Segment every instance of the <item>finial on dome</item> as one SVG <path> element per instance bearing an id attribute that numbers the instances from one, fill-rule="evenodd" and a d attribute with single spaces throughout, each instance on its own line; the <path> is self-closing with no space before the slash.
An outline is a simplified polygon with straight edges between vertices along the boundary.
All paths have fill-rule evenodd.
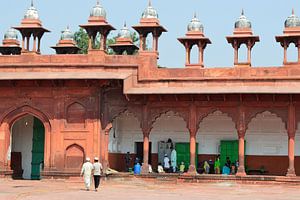
<path id="1" fill-rule="evenodd" d="M 152 5 L 152 4 L 151 0 L 148 1 L 148 6 L 151 7 Z"/>
<path id="2" fill-rule="evenodd" d="M 244 9 L 242 9 L 241 14 L 242 15 L 244 15 Z"/>
<path id="3" fill-rule="evenodd" d="M 195 11 L 194 14 L 194 18 L 197 18 L 197 15 Z"/>
<path id="4" fill-rule="evenodd" d="M 100 0 L 97 0 L 96 4 L 99 5 L 100 5 Z"/>
<path id="5" fill-rule="evenodd" d="M 124 27 L 127 27 L 126 21 L 124 21 Z"/>
<path id="6" fill-rule="evenodd" d="M 293 7 L 292 9 L 292 15 L 294 15 L 295 14 L 294 9 Z"/>
<path id="7" fill-rule="evenodd" d="M 31 7 L 35 6 L 34 5 L 33 0 L 31 0 Z"/>

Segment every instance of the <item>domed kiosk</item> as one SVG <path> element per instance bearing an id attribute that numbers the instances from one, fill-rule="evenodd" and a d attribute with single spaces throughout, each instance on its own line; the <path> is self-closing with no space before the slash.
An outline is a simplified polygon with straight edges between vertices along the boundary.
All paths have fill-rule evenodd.
<path id="1" fill-rule="evenodd" d="M 250 67 L 251 65 L 251 53 L 253 46 L 254 48 L 255 43 L 260 41 L 259 36 L 254 36 L 252 30 L 252 25 L 251 23 L 244 14 L 244 10 L 242 10 L 241 15 L 235 23 L 234 26 L 234 30 L 233 35 L 229 36 L 226 37 L 227 41 L 231 44 L 234 49 L 234 65 L 238 67 Z M 240 62 L 239 60 L 239 56 L 238 51 L 242 44 L 245 44 L 247 48 L 247 61 L 245 62 Z"/>
<path id="2" fill-rule="evenodd" d="M 81 48 L 78 48 L 74 40 L 74 35 L 69 28 L 68 26 L 63 32 L 62 30 L 61 38 L 56 46 L 52 47 L 56 52 L 58 54 L 77 54 L 80 49 Z"/>
<path id="3" fill-rule="evenodd" d="M 144 11 L 140 20 L 140 23 L 137 25 L 132 27 L 139 33 L 140 37 L 140 53 L 154 53 L 158 55 L 158 40 L 162 33 L 167 31 L 164 27 L 160 25 L 160 23 L 157 12 L 152 5 L 151 0 L 149 0 L 149 2 L 148 6 Z M 153 36 L 153 40 L 152 51 L 147 51 L 146 46 L 146 42 L 147 36 L 150 34 L 154 35 Z"/>
<path id="4" fill-rule="evenodd" d="M 83 25 L 80 25 L 81 28 L 85 29 L 88 34 L 89 38 L 88 49 L 90 54 L 91 52 L 92 54 L 92 50 L 97 50 L 106 51 L 106 43 L 107 37 L 111 30 L 116 30 L 116 29 L 108 23 L 106 17 L 107 17 L 105 9 L 102 6 L 99 1 L 100 0 L 97 0 L 96 4 L 92 9 L 89 16 L 88 23 Z M 94 44 L 98 33 L 99 34 L 101 35 L 100 48 L 96 49 L 93 44 Z"/>
<path id="5" fill-rule="evenodd" d="M 116 44 L 113 44 L 109 46 L 109 47 L 113 49 L 113 50 L 117 55 L 121 55 L 125 53 L 125 51 L 127 55 L 131 55 L 134 54 L 135 51 L 139 49 L 133 42 L 132 36 L 133 38 L 133 36 L 131 32 L 127 26 L 126 27 L 126 23 L 124 23 L 124 25 L 122 29 L 120 30 L 116 39 Z"/>
<path id="6" fill-rule="evenodd" d="M 283 64 L 286 65 L 298 65 L 300 62 L 300 21 L 299 17 L 295 15 L 294 9 L 293 8 L 292 13 L 286 20 L 284 24 L 284 28 L 283 35 L 279 36 L 276 36 L 276 41 L 279 42 L 284 49 L 284 59 Z M 288 61 L 287 50 L 292 42 L 293 43 L 294 43 L 298 51 L 298 59 L 296 62 L 292 62 Z"/>
<path id="7" fill-rule="evenodd" d="M 40 21 L 37 9 L 33 6 L 33 1 L 31 1 L 31 5 L 26 12 L 21 22 L 21 25 L 13 28 L 19 30 L 22 36 L 22 53 L 35 53 L 40 54 L 40 45 L 41 39 L 45 32 L 51 32 L 42 26 L 42 22 Z M 29 49 L 30 47 L 30 41 L 31 35 L 33 38 L 33 46 L 31 50 Z M 25 38 L 26 40 L 26 45 L 25 42 Z"/>
<path id="8" fill-rule="evenodd" d="M 186 67 L 195 68 L 202 68 L 204 65 L 203 59 L 204 51 L 205 47 L 206 49 L 207 44 L 211 44 L 211 43 L 210 39 L 204 36 L 204 27 L 203 25 L 197 17 L 195 13 L 191 21 L 188 25 L 187 28 L 187 32 L 184 38 L 178 38 L 178 39 L 184 46 L 186 50 Z M 199 54 L 198 63 L 193 64 L 190 62 L 190 58 L 191 50 L 194 45 L 198 45 L 197 46 L 199 50 Z"/>
<path id="9" fill-rule="evenodd" d="M 3 55 L 17 55 L 21 54 L 21 49 L 20 44 L 18 40 L 18 33 L 15 29 L 11 28 L 7 30 L 7 31 L 4 35 L 3 43 L 1 47 L 0 45 L 0 53 Z"/>

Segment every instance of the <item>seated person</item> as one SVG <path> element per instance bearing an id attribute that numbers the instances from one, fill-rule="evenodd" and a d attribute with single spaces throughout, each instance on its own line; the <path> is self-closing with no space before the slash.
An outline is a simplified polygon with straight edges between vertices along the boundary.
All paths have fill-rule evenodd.
<path id="1" fill-rule="evenodd" d="M 232 175 L 236 174 L 236 168 L 235 163 L 232 163 L 231 168 L 231 173 Z"/>
<path id="2" fill-rule="evenodd" d="M 226 167 L 231 168 L 231 162 L 229 157 L 227 157 L 226 160 L 225 166 L 228 166 Z"/>
<path id="3" fill-rule="evenodd" d="M 209 172 L 209 174 L 214 174 L 215 173 L 214 170 L 214 161 L 213 163 L 212 159 L 209 159 L 208 163 L 210 167 Z"/>
<path id="4" fill-rule="evenodd" d="M 139 175 L 141 172 L 141 165 L 138 163 L 137 162 L 134 166 L 134 173 L 135 175 Z"/>
<path id="5" fill-rule="evenodd" d="M 222 169 L 222 174 L 225 175 L 229 175 L 230 173 L 230 168 L 225 165 L 224 165 Z"/>
<path id="6" fill-rule="evenodd" d="M 150 174 L 151 173 L 153 172 L 152 167 L 149 163 L 149 170 L 148 168 Z"/>
<path id="7" fill-rule="evenodd" d="M 179 169 L 181 169 L 179 171 L 181 172 L 179 173 L 184 173 L 185 171 L 185 166 L 184 162 L 181 162 Z"/>
<path id="8" fill-rule="evenodd" d="M 158 168 L 157 169 L 158 173 L 165 173 L 165 172 L 161 164 L 162 163 L 158 163 Z"/>
<path id="9" fill-rule="evenodd" d="M 203 166 L 204 170 L 205 175 L 206 174 L 209 174 L 210 168 L 210 166 L 207 161 L 205 161 Z"/>

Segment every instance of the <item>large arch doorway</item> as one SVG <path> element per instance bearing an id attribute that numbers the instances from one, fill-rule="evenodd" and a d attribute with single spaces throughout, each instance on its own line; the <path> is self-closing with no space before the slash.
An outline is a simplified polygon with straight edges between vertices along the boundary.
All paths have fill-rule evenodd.
<path id="1" fill-rule="evenodd" d="M 286 175 L 287 170 L 288 166 L 288 136 L 287 132 L 286 127 L 282 119 L 275 114 L 269 111 L 265 111 L 258 114 L 253 118 L 251 120 L 248 126 L 248 129 L 245 136 L 246 144 L 246 171 L 250 174 L 284 175 Z"/>
<path id="2" fill-rule="evenodd" d="M 221 166 L 221 170 L 225 163 L 228 156 L 231 162 L 231 163 L 235 163 L 238 159 L 238 137 L 234 121 L 228 114 L 218 110 L 209 114 L 203 119 L 199 125 L 199 129 L 197 133 L 197 140 L 195 140 L 199 143 L 198 164 L 198 172 L 201 173 L 203 172 L 203 165 L 205 161 L 215 161 L 216 157 L 220 154 Z M 209 173 L 215 173 L 212 166 Z"/>
<path id="3" fill-rule="evenodd" d="M 44 166 L 44 157 L 45 135 L 45 128 L 42 122 L 37 118 L 32 115 L 27 114 L 13 123 L 11 127 L 11 167 L 13 171 L 13 177 L 16 178 L 25 179 L 38 180 L 41 178 L 40 173 Z"/>

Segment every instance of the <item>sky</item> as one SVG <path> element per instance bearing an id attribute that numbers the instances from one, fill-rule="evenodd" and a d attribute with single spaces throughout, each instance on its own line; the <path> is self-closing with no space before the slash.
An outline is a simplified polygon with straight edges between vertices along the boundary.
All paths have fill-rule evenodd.
<path id="1" fill-rule="evenodd" d="M 206 37 L 210 38 L 212 45 L 207 46 L 204 57 L 205 67 L 224 67 L 233 65 L 233 49 L 227 42 L 225 37 L 232 34 L 234 23 L 240 15 L 242 9 L 244 9 L 246 17 L 251 21 L 254 34 L 260 36 L 260 42 L 255 45 L 252 52 L 252 66 L 278 66 L 282 65 L 283 59 L 283 50 L 279 44 L 275 42 L 275 36 L 282 34 L 284 27 L 284 22 L 291 13 L 292 8 L 294 8 L 296 15 L 300 16 L 300 0 L 181 0 L 152 0 L 153 7 L 157 10 L 161 24 L 169 31 L 163 34 L 159 41 L 159 65 L 167 67 L 184 67 L 185 59 L 185 51 L 183 45 L 178 42 L 177 38 L 184 36 L 186 32 L 187 26 L 195 12 L 204 26 L 204 32 Z M 96 0 L 34 0 L 34 5 L 38 9 L 39 15 L 44 27 L 52 32 L 45 35 L 42 40 L 42 54 L 54 54 L 55 52 L 50 47 L 55 45 L 60 37 L 62 31 L 69 25 L 73 33 L 79 29 L 78 25 L 86 23 L 91 9 L 96 4 Z M 100 0 L 107 13 L 107 21 L 117 29 L 121 29 L 125 21 L 130 26 L 137 25 L 140 19 L 142 13 L 147 6 L 149 0 Z M 19 25 L 22 18 L 30 5 L 30 0 L 1 0 L 0 36 L 2 39 L 4 34 L 9 27 Z M 296 55 L 295 48 L 291 49 L 291 59 L 295 58 Z M 193 56 L 192 61 L 195 60 L 195 53 L 194 48 L 192 52 Z M 117 35 L 117 32 L 113 32 L 111 36 Z"/>

